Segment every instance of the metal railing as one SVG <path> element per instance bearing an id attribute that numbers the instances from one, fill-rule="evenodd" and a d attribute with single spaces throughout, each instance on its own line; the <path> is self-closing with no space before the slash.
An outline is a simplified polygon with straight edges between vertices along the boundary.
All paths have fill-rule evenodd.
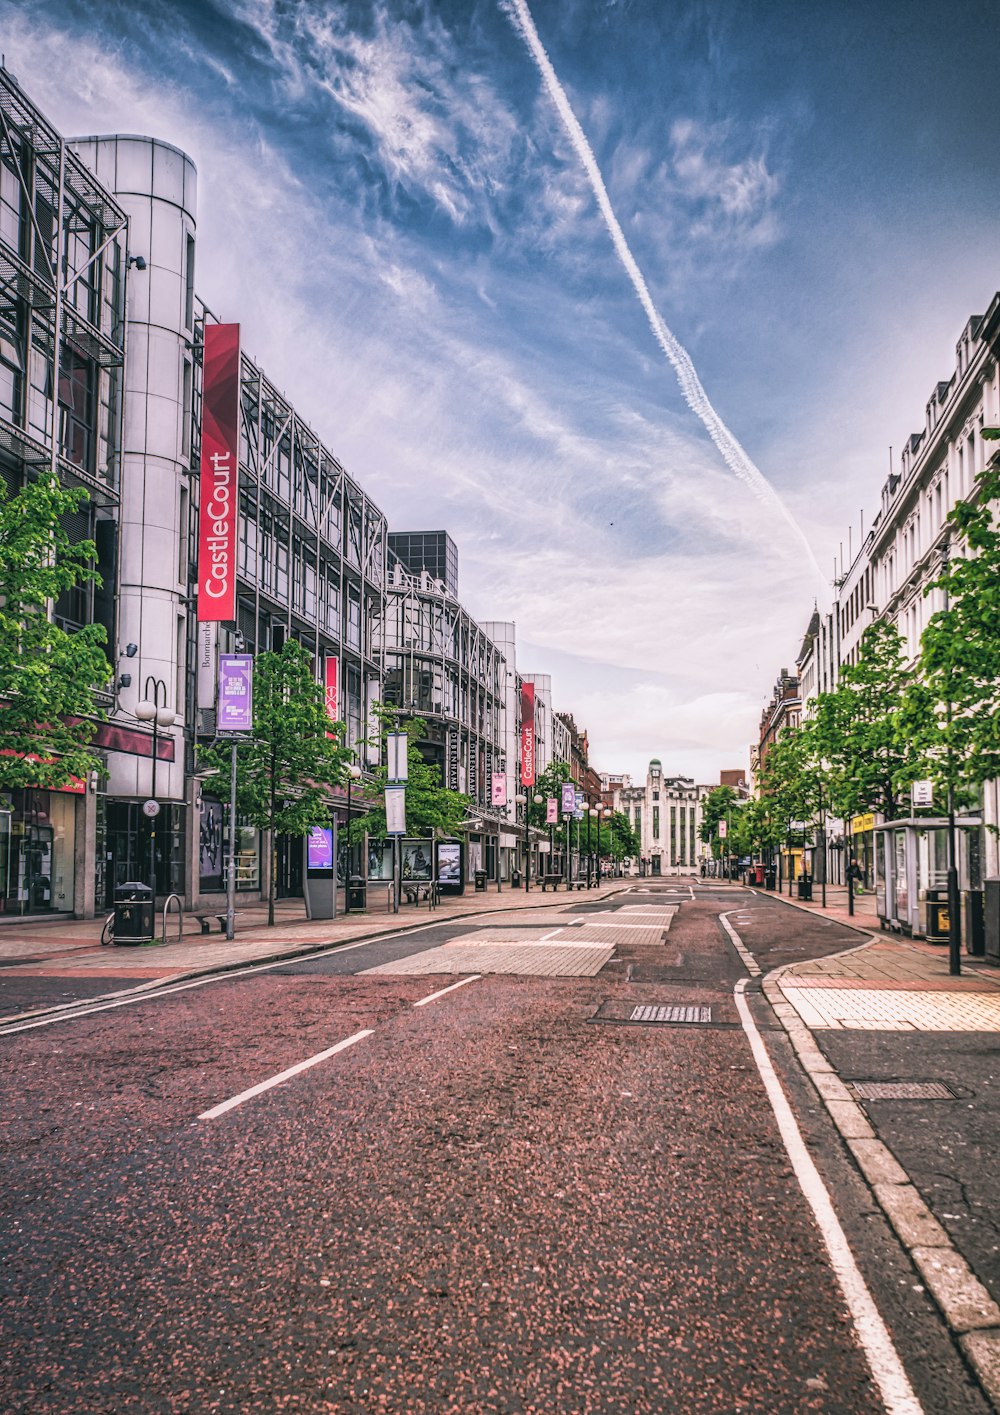
<path id="1" fill-rule="evenodd" d="M 163 906 L 161 942 L 165 946 L 167 942 L 167 922 L 169 905 L 176 900 L 178 925 L 177 942 L 181 942 L 183 937 L 183 923 L 184 911 L 181 896 L 173 892 L 166 899 Z"/>

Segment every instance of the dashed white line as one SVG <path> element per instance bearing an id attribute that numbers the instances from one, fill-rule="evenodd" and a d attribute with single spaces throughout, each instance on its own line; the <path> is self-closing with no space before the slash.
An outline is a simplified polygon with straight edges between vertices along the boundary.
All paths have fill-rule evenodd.
<path id="1" fill-rule="evenodd" d="M 455 990 L 481 978 L 482 975 L 474 974 L 466 977 L 457 982 L 426 996 L 419 1000 L 413 1003 L 413 1007 L 422 1007 Z"/>
<path id="2" fill-rule="evenodd" d="M 277 1086 L 287 1080 L 345 1050 L 373 1034 L 373 1029 L 364 1029 L 341 1041 L 330 1048 L 303 1061 L 202 1113 L 198 1116 L 198 1120 L 210 1120 L 218 1117 L 239 1105 Z"/>

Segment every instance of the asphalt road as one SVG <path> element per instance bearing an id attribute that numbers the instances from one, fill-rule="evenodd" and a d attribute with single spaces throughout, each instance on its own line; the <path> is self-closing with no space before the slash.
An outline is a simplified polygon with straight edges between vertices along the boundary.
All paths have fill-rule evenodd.
<path id="1" fill-rule="evenodd" d="M 659 947 L 623 943 L 596 977 L 488 975 L 474 979 L 367 973 L 474 930 L 468 920 L 199 986 L 0 1039 L 2 1143 L 0 1406 L 14 1412 L 447 1412 L 868 1412 L 884 1408 L 814 1220 L 795 1178 L 732 996 L 744 969 L 718 918 L 734 908 L 734 892 L 697 887 L 694 899 L 660 889 L 595 905 L 558 898 L 567 919 L 637 903 L 678 902 L 679 910 Z M 909 1265 L 843 1151 L 759 993 L 751 1008 L 856 1256 L 925 1411 L 987 1410 Z M 852 932 L 741 891 L 739 933 L 764 968 L 853 946 Z M 629 1017 L 638 1005 L 708 1008 L 701 1023 L 634 1024 Z M 325 1059 L 222 1111 L 224 1103 L 324 1052 Z"/>

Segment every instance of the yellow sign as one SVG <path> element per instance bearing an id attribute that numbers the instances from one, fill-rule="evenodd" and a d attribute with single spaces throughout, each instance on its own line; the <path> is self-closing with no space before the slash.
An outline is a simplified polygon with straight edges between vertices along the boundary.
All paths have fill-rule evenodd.
<path id="1" fill-rule="evenodd" d="M 851 831 L 852 835 L 859 835 L 873 830 L 875 825 L 875 818 L 873 813 L 868 813 L 856 816 L 851 819 Z"/>

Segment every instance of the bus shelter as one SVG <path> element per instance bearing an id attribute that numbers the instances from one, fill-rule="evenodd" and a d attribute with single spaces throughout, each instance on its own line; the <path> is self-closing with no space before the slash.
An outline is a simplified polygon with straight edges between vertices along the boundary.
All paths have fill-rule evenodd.
<path id="1" fill-rule="evenodd" d="M 948 820 L 940 817 L 914 817 L 877 824 L 874 828 L 876 908 L 881 925 L 910 936 L 939 938 L 947 935 Z M 979 853 L 981 819 L 961 816 L 955 820 L 959 891 L 981 889 Z"/>

